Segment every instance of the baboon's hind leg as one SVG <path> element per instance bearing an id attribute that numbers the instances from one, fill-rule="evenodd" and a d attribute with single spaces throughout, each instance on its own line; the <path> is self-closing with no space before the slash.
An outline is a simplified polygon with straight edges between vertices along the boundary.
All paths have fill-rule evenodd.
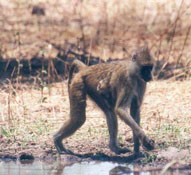
<path id="1" fill-rule="evenodd" d="M 82 80 L 79 80 L 71 84 L 70 93 L 70 118 L 59 130 L 54 136 L 54 143 L 56 148 L 59 153 L 59 154 L 66 153 L 73 153 L 70 151 L 65 149 L 62 143 L 62 141 L 63 139 L 68 137 L 75 133 L 75 131 L 81 127 L 84 123 L 86 119 L 85 111 L 86 103 L 86 93 L 84 85 Z"/>

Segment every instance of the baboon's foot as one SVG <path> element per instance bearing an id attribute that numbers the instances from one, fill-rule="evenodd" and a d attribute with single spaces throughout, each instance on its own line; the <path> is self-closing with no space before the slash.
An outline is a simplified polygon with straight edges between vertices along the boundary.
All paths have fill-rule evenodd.
<path id="1" fill-rule="evenodd" d="M 135 159 L 137 158 L 144 157 L 144 154 L 141 152 L 134 152 L 133 155 Z"/>
<path id="2" fill-rule="evenodd" d="M 61 150 L 59 150 L 59 152 L 57 148 L 58 153 L 61 154 L 59 155 L 64 154 L 75 155 L 73 151 L 72 153 L 72 151 L 67 149 Z"/>
<path id="3" fill-rule="evenodd" d="M 56 140 L 54 140 L 54 144 L 56 148 L 56 150 L 57 150 L 59 154 L 69 154 L 73 155 L 74 153 L 72 151 L 68 150 L 64 147 L 62 143 Z"/>
<path id="4" fill-rule="evenodd" d="M 117 154 L 123 154 L 128 152 L 132 152 L 133 151 L 127 148 L 121 148 L 115 145 L 116 146 L 111 145 L 113 146 L 109 146 L 111 151 Z"/>
<path id="5" fill-rule="evenodd" d="M 143 147 L 148 150 L 153 150 L 155 145 L 155 144 L 154 140 L 150 139 L 145 136 L 142 141 Z"/>

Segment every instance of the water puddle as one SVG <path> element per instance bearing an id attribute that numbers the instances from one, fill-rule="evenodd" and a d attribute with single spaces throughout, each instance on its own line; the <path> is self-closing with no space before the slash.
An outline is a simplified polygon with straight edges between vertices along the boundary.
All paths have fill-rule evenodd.
<path id="1" fill-rule="evenodd" d="M 0 175 L 128 175 L 159 175 L 162 171 L 161 169 L 157 169 L 143 170 L 142 171 L 138 170 L 138 168 L 131 164 L 121 164 L 109 162 L 99 162 L 95 161 L 76 163 L 70 163 L 62 161 L 46 161 L 46 162 L 38 160 L 36 160 L 30 163 L 26 162 L 12 161 L 0 161 Z M 186 174 L 186 170 L 181 170 L 176 169 L 172 170 L 165 171 L 165 175 L 173 175 L 188 174 L 190 171 Z"/>

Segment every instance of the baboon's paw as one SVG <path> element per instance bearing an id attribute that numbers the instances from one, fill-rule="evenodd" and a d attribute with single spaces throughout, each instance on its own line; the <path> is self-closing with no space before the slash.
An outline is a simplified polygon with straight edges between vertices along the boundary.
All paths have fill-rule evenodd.
<path id="1" fill-rule="evenodd" d="M 124 154 L 130 152 L 131 152 L 133 151 L 127 148 L 113 147 L 109 148 L 111 149 L 111 151 L 117 154 Z"/>
<path id="2" fill-rule="evenodd" d="M 58 154 L 64 154 L 75 155 L 74 152 L 70 151 L 72 150 L 65 149 L 67 150 L 63 151 L 60 153 Z"/>
<path id="3" fill-rule="evenodd" d="M 134 152 L 133 157 L 134 155 L 135 160 L 137 158 L 144 157 L 144 154 L 141 152 Z"/>
<path id="4" fill-rule="evenodd" d="M 59 154 L 69 154 L 73 155 L 74 153 L 71 151 L 65 148 L 59 140 L 58 142 L 55 138 L 54 143 L 55 147 Z"/>
<path id="5" fill-rule="evenodd" d="M 74 154 L 71 150 L 66 149 L 64 150 L 60 150 L 57 152 L 61 155 L 67 154 L 71 155 L 75 155 Z"/>
<path id="6" fill-rule="evenodd" d="M 148 150 L 153 150 L 155 145 L 155 144 L 154 140 L 150 139 L 149 139 L 146 137 L 145 136 L 142 142 L 144 148 Z"/>

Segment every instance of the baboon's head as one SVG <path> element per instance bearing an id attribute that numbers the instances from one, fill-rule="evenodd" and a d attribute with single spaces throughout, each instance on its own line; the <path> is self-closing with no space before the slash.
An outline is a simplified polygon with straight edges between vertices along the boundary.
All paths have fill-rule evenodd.
<path id="1" fill-rule="evenodd" d="M 142 79 L 147 82 L 151 80 L 152 80 L 152 73 L 153 67 L 155 63 L 155 62 L 151 54 L 150 55 L 150 51 L 148 47 L 147 46 L 143 46 L 145 47 L 138 48 L 135 52 L 132 57 L 132 61 L 136 62 L 140 68 L 140 74 Z"/>

